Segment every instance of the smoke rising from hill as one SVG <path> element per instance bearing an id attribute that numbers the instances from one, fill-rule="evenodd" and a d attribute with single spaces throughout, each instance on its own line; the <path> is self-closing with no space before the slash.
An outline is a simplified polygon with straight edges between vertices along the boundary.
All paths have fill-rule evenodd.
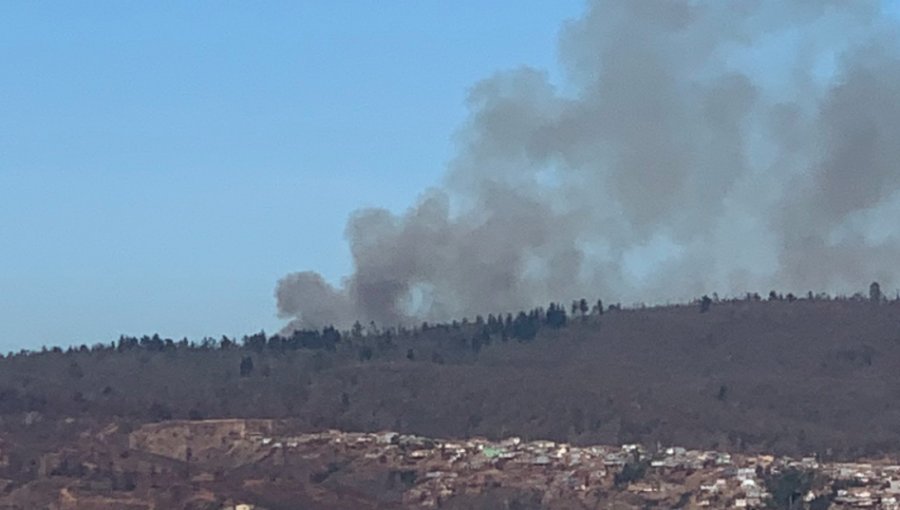
<path id="1" fill-rule="evenodd" d="M 349 219 L 346 231 L 356 270 L 336 289 L 311 271 L 282 278 L 276 291 L 280 316 L 292 320 L 291 327 L 349 323 L 357 319 L 387 324 L 506 311 L 576 296 L 648 301 L 689 298 L 715 290 L 723 293 L 770 289 L 852 291 L 877 278 L 885 289 L 895 289 L 900 248 L 900 142 L 900 57 L 897 22 L 874 1 L 767 1 L 612 0 L 591 2 L 582 18 L 563 25 L 558 53 L 566 71 L 564 83 L 553 84 L 541 69 L 523 68 L 500 72 L 472 86 L 468 99 L 469 119 L 458 133 L 459 149 L 440 187 L 425 191 L 417 204 L 399 216 L 382 209 L 360 209 Z"/>

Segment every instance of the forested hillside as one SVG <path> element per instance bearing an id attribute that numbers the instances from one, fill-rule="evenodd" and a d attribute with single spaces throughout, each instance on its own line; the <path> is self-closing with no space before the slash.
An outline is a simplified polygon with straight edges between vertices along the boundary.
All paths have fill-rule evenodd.
<path id="1" fill-rule="evenodd" d="M 705 300 L 677 306 L 621 308 L 578 302 L 509 315 L 488 315 L 454 323 L 403 329 L 360 325 L 349 331 L 299 331 L 290 336 L 257 334 L 240 339 L 207 340 L 197 344 L 154 337 L 123 338 L 109 344 L 9 355 L 0 361 L 0 410 L 7 428 L 44 419 L 86 418 L 135 424 L 172 418 L 257 417 L 293 417 L 307 429 L 334 428 L 365 431 L 389 429 L 435 436 L 467 436 L 547 438 L 585 444 L 630 442 L 838 457 L 900 452 L 900 302 L 877 299 L 779 296 L 773 293 L 770 299 Z"/>

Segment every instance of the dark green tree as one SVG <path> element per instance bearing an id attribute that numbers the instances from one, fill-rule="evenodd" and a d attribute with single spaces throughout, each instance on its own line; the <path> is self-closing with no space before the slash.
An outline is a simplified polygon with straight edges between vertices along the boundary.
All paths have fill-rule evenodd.
<path id="1" fill-rule="evenodd" d="M 546 314 L 546 324 L 551 327 L 556 328 L 560 328 L 566 325 L 567 319 L 566 311 L 564 306 L 560 304 L 551 303 L 548 308 Z"/>
<path id="2" fill-rule="evenodd" d="M 712 299 L 708 296 L 704 295 L 701 300 L 700 305 L 700 313 L 704 313 L 708 311 L 709 310 L 712 303 Z"/>
<path id="3" fill-rule="evenodd" d="M 585 298 L 581 298 L 579 302 L 579 306 L 578 308 L 582 316 L 584 319 L 589 311 L 589 306 L 587 301 Z"/>
<path id="4" fill-rule="evenodd" d="M 869 297 L 870 301 L 877 303 L 881 302 L 883 298 L 883 295 L 881 291 L 880 286 L 878 282 L 872 282 L 869 288 Z"/>
<path id="5" fill-rule="evenodd" d="M 248 377 L 252 373 L 253 369 L 253 361 L 251 356 L 246 356 L 242 358 L 240 365 L 240 377 Z"/>
<path id="6" fill-rule="evenodd" d="M 728 391 L 728 387 L 725 385 L 720 385 L 720 387 L 717 395 L 717 399 L 720 401 L 724 401 L 727 399 Z"/>
<path id="7" fill-rule="evenodd" d="M 771 507 L 784 510 L 798 510 L 804 508 L 804 504 L 803 497 L 809 492 L 812 487 L 815 475 L 811 472 L 794 468 L 790 468 L 780 473 L 770 476 L 765 479 L 766 486 L 771 495 Z"/>

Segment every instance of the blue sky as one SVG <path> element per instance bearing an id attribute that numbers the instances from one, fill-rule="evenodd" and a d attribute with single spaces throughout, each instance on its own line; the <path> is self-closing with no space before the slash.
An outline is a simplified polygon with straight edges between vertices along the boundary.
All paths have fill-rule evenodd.
<path id="1" fill-rule="evenodd" d="M 562 22 L 581 13 L 582 0 L 495 2 L 361 1 L 237 3 L 229 2 L 0 2 L 0 231 L 0 351 L 113 340 L 120 334 L 154 333 L 195 338 L 278 330 L 272 291 L 278 278 L 294 270 L 315 269 L 334 281 L 351 270 L 343 229 L 348 214 L 357 207 L 378 205 L 401 211 L 427 186 L 438 183 L 453 150 L 453 131 L 464 121 L 466 88 L 495 71 L 529 64 L 557 74 L 556 39 Z"/>

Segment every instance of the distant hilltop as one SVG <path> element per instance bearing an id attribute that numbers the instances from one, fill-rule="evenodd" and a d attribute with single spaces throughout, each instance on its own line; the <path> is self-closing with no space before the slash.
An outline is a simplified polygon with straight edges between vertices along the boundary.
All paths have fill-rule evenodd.
<path id="1" fill-rule="evenodd" d="M 877 291 L 845 297 L 772 293 L 731 298 L 707 296 L 685 304 L 654 307 L 628 306 L 577 300 L 567 306 L 558 303 L 513 314 L 490 314 L 453 322 L 406 327 L 362 326 L 348 330 L 299 330 L 288 336 L 260 333 L 243 338 L 191 343 L 154 337 L 124 338 L 110 344 L 18 354 L 0 359 L 0 427 L 43 427 L 66 419 L 123 420 L 136 426 L 156 421 L 242 418 L 291 419 L 311 430 L 326 428 L 365 431 L 389 430 L 436 437 L 543 438 L 574 444 L 676 444 L 693 449 L 802 456 L 817 455 L 828 461 L 900 453 L 895 424 L 900 417 L 900 381 L 894 375 L 900 359 L 900 302 Z"/>

